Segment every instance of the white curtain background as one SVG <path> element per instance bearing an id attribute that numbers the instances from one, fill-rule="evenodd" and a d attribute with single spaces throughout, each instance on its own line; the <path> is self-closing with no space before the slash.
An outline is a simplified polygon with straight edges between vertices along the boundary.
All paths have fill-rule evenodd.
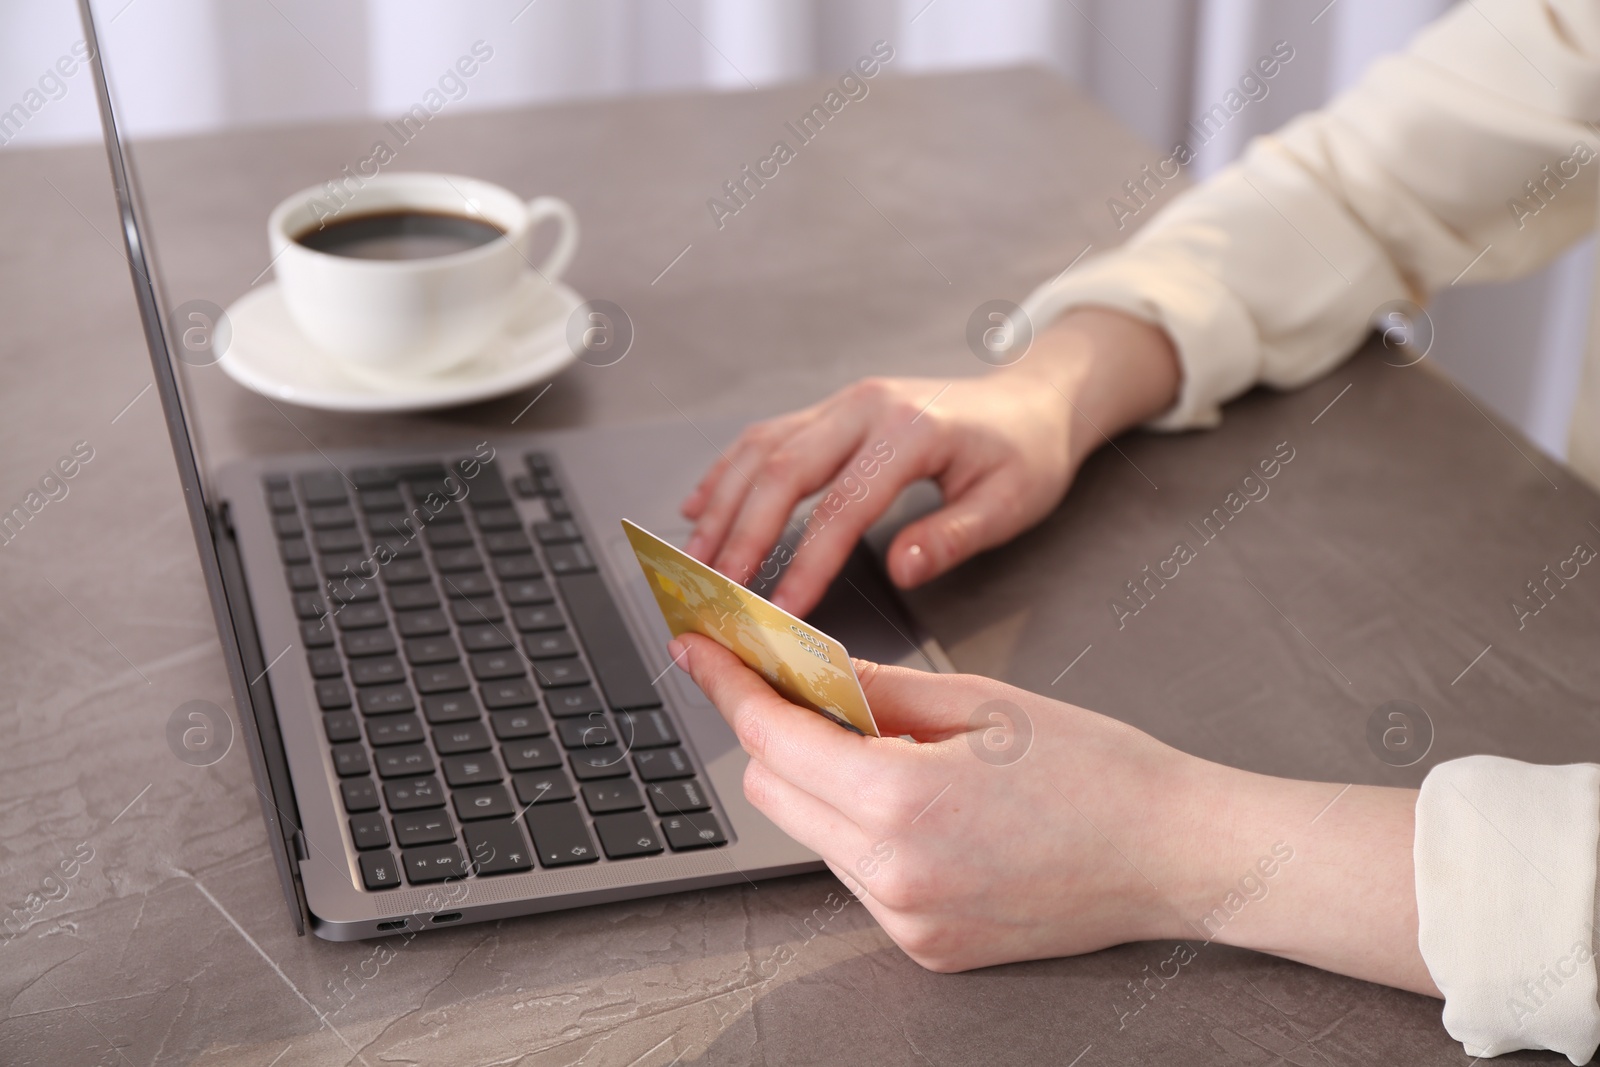
<path id="1" fill-rule="evenodd" d="M 1418 28 L 1450 6 L 1442 0 L 448 0 L 95 0 L 129 125 L 136 135 L 184 135 L 232 125 L 399 113 L 479 37 L 491 42 L 496 52 L 452 110 L 699 87 L 733 91 L 835 73 L 881 37 L 895 43 L 899 72 L 1032 63 L 1055 68 L 1164 153 L 1276 42 L 1287 41 L 1296 52 L 1263 100 L 1249 104 L 1200 154 L 1190 172 L 1202 178 L 1235 157 L 1249 139 L 1322 102 L 1358 77 L 1373 56 L 1401 47 Z M 1539 276 L 1518 283 L 1453 290 L 1433 307 L 1440 363 L 1548 450 L 1562 455 L 1568 411 L 1580 368 L 1593 269 L 1593 241 L 1587 242 Z M 22 99 L 80 36 L 72 0 L 5 0 L 0 6 L 0 113 Z M 7 150 L 99 137 L 87 74 L 79 73 L 8 139 Z"/>

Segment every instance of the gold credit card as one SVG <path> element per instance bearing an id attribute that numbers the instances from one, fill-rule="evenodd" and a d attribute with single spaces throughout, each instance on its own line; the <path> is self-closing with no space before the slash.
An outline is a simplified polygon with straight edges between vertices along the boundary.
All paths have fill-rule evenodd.
<path id="1" fill-rule="evenodd" d="M 628 520 L 621 523 L 672 634 L 701 633 L 729 649 L 789 701 L 829 716 L 870 736 L 880 736 L 849 655 L 839 642 Z"/>

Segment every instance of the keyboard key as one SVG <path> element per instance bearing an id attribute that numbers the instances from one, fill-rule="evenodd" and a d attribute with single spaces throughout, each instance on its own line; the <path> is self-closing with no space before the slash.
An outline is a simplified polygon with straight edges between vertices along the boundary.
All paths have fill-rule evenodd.
<path id="1" fill-rule="evenodd" d="M 388 621 L 387 613 L 382 605 L 377 603 L 349 605 L 337 614 L 335 620 L 339 630 L 353 630 L 386 626 Z"/>
<path id="2" fill-rule="evenodd" d="M 501 506 L 480 507 L 476 514 L 477 524 L 480 530 L 487 532 L 495 532 L 507 530 L 520 530 L 521 524 L 519 516 L 513 508 Z"/>
<path id="3" fill-rule="evenodd" d="M 435 778 L 431 776 L 383 783 L 383 789 L 388 809 L 395 813 L 443 806 L 445 801 L 443 785 Z"/>
<path id="4" fill-rule="evenodd" d="M 475 697 L 469 692 L 454 692 L 445 694 L 425 696 L 423 700 L 424 716 L 430 724 L 442 724 L 481 719 L 482 712 Z"/>
<path id="5" fill-rule="evenodd" d="M 513 785 L 520 803 L 526 805 L 572 800 L 575 796 L 572 783 L 563 771 L 551 769 L 518 774 L 513 777 Z"/>
<path id="6" fill-rule="evenodd" d="M 301 641 L 309 649 L 327 648 L 332 646 L 334 642 L 334 633 L 326 617 L 320 620 L 300 622 L 300 629 Z"/>
<path id="7" fill-rule="evenodd" d="M 475 541 L 471 532 L 465 525 L 432 525 L 427 529 L 426 536 L 429 547 L 436 549 L 449 549 L 472 545 Z"/>
<path id="8" fill-rule="evenodd" d="M 498 710 L 516 707 L 537 705 L 538 699 L 531 684 L 524 678 L 483 683 L 480 687 L 484 705 L 491 710 Z"/>
<path id="9" fill-rule="evenodd" d="M 544 495 L 549 495 L 559 493 L 563 490 L 558 481 L 547 473 L 544 473 L 536 478 L 540 493 Z"/>
<path id="10" fill-rule="evenodd" d="M 340 785 L 342 797 L 346 811 L 352 814 L 377 810 L 380 806 L 379 797 L 376 787 L 371 778 L 361 778 L 341 781 Z"/>
<path id="11" fill-rule="evenodd" d="M 377 747 L 420 742 L 424 736 L 422 722 L 414 714 L 404 714 L 368 720 L 366 725 L 368 742 L 373 746 Z"/>
<path id="12" fill-rule="evenodd" d="M 551 456 L 547 453 L 534 451 L 525 454 L 524 459 L 528 467 L 536 476 L 547 477 L 552 475 L 553 469 Z"/>
<path id="13" fill-rule="evenodd" d="M 572 512 L 570 506 L 562 495 L 552 495 L 545 498 L 546 509 L 552 519 L 568 519 L 572 517 Z"/>
<path id="14" fill-rule="evenodd" d="M 370 602 L 378 599 L 379 591 L 375 581 L 353 576 L 341 576 L 334 580 L 330 580 L 327 584 L 325 592 L 330 602 L 338 609 L 348 604 Z"/>
<path id="15" fill-rule="evenodd" d="M 574 656 L 578 650 L 571 633 L 563 629 L 528 634 L 523 638 L 524 650 L 530 659 L 544 659 Z"/>
<path id="16" fill-rule="evenodd" d="M 492 596 L 495 587 L 492 581 L 484 571 L 470 571 L 450 575 L 445 581 L 448 595 L 455 598 Z"/>
<path id="17" fill-rule="evenodd" d="M 541 688 L 546 689 L 588 684 L 590 680 L 589 676 L 582 663 L 575 658 L 539 660 L 533 663 L 533 670 Z"/>
<path id="18" fill-rule="evenodd" d="M 387 685 L 405 681 L 406 671 L 397 657 L 387 656 L 353 660 L 350 669 L 351 677 L 357 686 Z"/>
<path id="19" fill-rule="evenodd" d="M 451 819 L 441 808 L 429 811 L 413 812 L 396 815 L 393 820 L 396 840 L 402 849 L 453 841 L 456 835 Z"/>
<path id="20" fill-rule="evenodd" d="M 482 557 L 475 548 L 440 549 L 433 554 L 434 563 L 440 572 L 453 572 L 479 570 L 483 567 Z"/>
<path id="21" fill-rule="evenodd" d="M 390 837 L 382 816 L 375 813 L 352 816 L 349 821 L 352 838 L 356 848 L 360 850 L 387 848 L 390 843 Z"/>
<path id="22" fill-rule="evenodd" d="M 525 475 L 518 475 L 512 479 L 512 489 L 518 497 L 531 498 L 538 495 L 538 485 L 533 479 Z"/>
<path id="23" fill-rule="evenodd" d="M 343 664 L 338 652 L 331 649 L 311 650 L 308 654 L 308 663 L 311 674 L 317 679 L 340 678 L 343 674 Z"/>
<path id="24" fill-rule="evenodd" d="M 548 521 L 533 524 L 533 533 L 543 545 L 554 545 L 581 541 L 582 535 L 576 524 L 570 521 Z"/>
<path id="25" fill-rule="evenodd" d="M 349 688 L 342 679 L 330 679 L 316 683 L 316 693 L 319 706 L 324 711 L 334 710 L 351 707 L 352 703 Z"/>
<path id="26" fill-rule="evenodd" d="M 438 636 L 410 639 L 405 642 L 405 653 L 407 661 L 415 666 L 454 662 L 459 660 L 459 652 L 453 639 L 448 634 Z"/>
<path id="27" fill-rule="evenodd" d="M 492 561 L 492 567 L 497 577 L 506 582 L 540 578 L 544 572 L 537 558 L 531 555 L 497 556 Z"/>
<path id="28" fill-rule="evenodd" d="M 286 576 L 291 589 L 296 592 L 309 592 L 317 590 L 322 587 L 322 579 L 315 567 L 308 564 L 300 564 L 287 567 Z"/>
<path id="29" fill-rule="evenodd" d="M 355 512 L 346 504 L 318 506 L 308 508 L 307 517 L 312 527 L 319 530 L 351 526 L 355 523 Z"/>
<path id="30" fill-rule="evenodd" d="M 367 775 L 371 770 L 365 750 L 359 743 L 346 743 L 330 746 L 336 772 L 339 777 L 351 777 Z"/>
<path id="31" fill-rule="evenodd" d="M 616 732 L 601 713 L 593 713 L 589 717 L 558 719 L 557 726 L 563 745 L 570 749 L 591 749 L 615 746 L 617 738 Z"/>
<path id="32" fill-rule="evenodd" d="M 292 513 L 274 515 L 273 520 L 273 527 L 277 535 L 281 539 L 301 538 L 305 532 L 303 526 L 297 515 Z"/>
<path id="33" fill-rule="evenodd" d="M 450 627 L 448 620 L 442 612 L 437 610 L 424 610 L 398 613 L 395 623 L 402 636 L 407 638 L 438 635 L 449 633 Z"/>
<path id="34" fill-rule="evenodd" d="M 364 853 L 360 855 L 359 862 L 364 886 L 369 890 L 379 890 L 401 885 L 399 869 L 392 853 L 388 851 Z"/>
<path id="35" fill-rule="evenodd" d="M 353 658 L 369 656 L 385 656 L 394 654 L 397 648 L 393 634 L 386 628 L 378 629 L 352 631 L 341 636 L 341 644 L 346 656 Z"/>
<path id="36" fill-rule="evenodd" d="M 526 536 L 518 529 L 483 534 L 484 549 L 492 556 L 512 555 L 532 552 L 532 545 Z"/>
<path id="37" fill-rule="evenodd" d="M 492 712 L 491 717 L 495 735 L 500 740 L 514 740 L 523 738 L 548 736 L 550 731 L 548 723 L 543 715 L 535 708 Z"/>
<path id="38" fill-rule="evenodd" d="M 361 736 L 360 721 L 354 713 L 349 711 L 339 711 L 329 713 L 323 716 L 324 729 L 329 742 L 334 744 L 359 740 Z"/>
<path id="39" fill-rule="evenodd" d="M 465 862 L 459 846 L 452 844 L 442 844 L 422 848 L 405 850 L 402 854 L 408 881 L 413 884 L 424 884 L 465 877 L 467 872 Z"/>
<path id="40" fill-rule="evenodd" d="M 357 701 L 361 711 L 367 715 L 380 715 L 415 710 L 415 702 L 409 689 L 402 685 L 365 688 L 358 691 Z"/>
<path id="41" fill-rule="evenodd" d="M 534 866 L 532 852 L 522 831 L 515 821 L 503 820 L 474 822 L 462 828 L 471 867 L 480 876 L 529 870 Z"/>
<path id="42" fill-rule="evenodd" d="M 454 599 L 450 605 L 451 613 L 456 622 L 463 626 L 500 622 L 504 619 L 504 613 L 498 601 L 489 597 Z M 446 584 L 448 589 L 448 578 Z"/>
<path id="43" fill-rule="evenodd" d="M 432 733 L 435 750 L 441 755 L 449 755 L 488 750 L 492 745 L 488 732 L 481 722 L 469 722 L 437 728 Z"/>
<path id="44" fill-rule="evenodd" d="M 347 552 L 343 553 L 325 553 L 321 556 L 319 564 L 322 574 L 329 580 L 342 580 L 348 578 L 359 579 L 366 576 L 370 571 L 371 564 L 365 555 L 359 552 Z"/>
<path id="45" fill-rule="evenodd" d="M 591 686 L 565 688 L 546 695 L 546 703 L 552 716 L 560 718 L 587 714 L 601 710 L 602 705 L 597 693 Z"/>
<path id="46" fill-rule="evenodd" d="M 385 749 L 376 753 L 377 772 L 380 778 L 386 779 L 427 774 L 431 774 L 435 769 L 433 757 L 427 748 L 419 743 L 407 746 Z"/>
<path id="47" fill-rule="evenodd" d="M 546 559 L 551 573 L 560 576 L 590 573 L 595 570 L 595 564 L 586 547 L 580 543 L 553 545 L 546 550 Z"/>
<path id="48" fill-rule="evenodd" d="M 494 624 L 463 627 L 461 631 L 462 644 L 468 652 L 482 652 L 502 650 L 512 647 L 510 638 L 502 628 Z"/>
<path id="49" fill-rule="evenodd" d="M 431 579 L 432 573 L 425 561 L 413 558 L 396 558 L 381 566 L 380 573 L 385 582 L 391 585 L 426 582 Z"/>
<path id="50" fill-rule="evenodd" d="M 414 680 L 419 691 L 424 694 L 429 694 L 467 689 L 470 683 L 461 664 L 442 664 L 416 668 Z"/>
<path id="51" fill-rule="evenodd" d="M 551 739 L 540 739 L 515 741 L 502 744 L 501 753 L 509 770 L 515 772 L 550 769 L 561 767 L 563 763 L 561 750 Z"/>
<path id="52" fill-rule="evenodd" d="M 516 811 L 505 788 L 499 784 L 479 787 L 455 790 L 452 797 L 457 817 L 464 822 L 479 819 L 509 819 Z"/>
<path id="53" fill-rule="evenodd" d="M 365 540 L 361 532 L 353 527 L 321 530 L 315 532 L 312 539 L 319 552 L 358 552 L 365 550 Z"/>
<path id="54" fill-rule="evenodd" d="M 671 847 L 678 851 L 715 846 L 725 844 L 727 840 L 715 816 L 709 813 L 672 816 L 662 820 L 662 828 Z"/>
<path id="55" fill-rule="evenodd" d="M 391 511 L 402 511 L 406 503 L 397 489 L 390 488 L 365 489 L 358 493 L 359 504 L 367 513 Z"/>
<path id="56" fill-rule="evenodd" d="M 347 503 L 346 484 L 342 475 L 336 470 L 320 470 L 300 473 L 297 478 L 301 499 L 309 505 Z"/>
<path id="57" fill-rule="evenodd" d="M 598 859 L 595 844 L 575 804 L 565 803 L 531 807 L 524 817 L 531 831 L 540 861 L 544 866 L 557 866 L 593 862 Z"/>
<path id="58" fill-rule="evenodd" d="M 600 816 L 595 819 L 595 826 L 606 854 L 612 860 L 659 853 L 664 850 L 660 837 L 648 815 L 640 811 L 623 814 L 612 814 Z"/>
<path id="59" fill-rule="evenodd" d="M 527 633 L 541 631 L 564 630 L 565 621 L 559 609 L 551 605 L 517 608 L 513 610 L 513 622 L 517 630 Z"/>
<path id="60" fill-rule="evenodd" d="M 285 564 L 302 564 L 309 563 L 312 557 L 309 544 L 301 538 L 283 540 L 280 545 L 280 557 Z"/>
<path id="61" fill-rule="evenodd" d="M 275 513 L 293 512 L 297 510 L 297 503 L 291 490 L 280 489 L 270 489 L 267 493 L 268 508 Z"/>
<path id="62" fill-rule="evenodd" d="M 414 584 L 393 586 L 389 591 L 390 606 L 397 612 L 439 607 L 440 600 L 436 591 L 431 583 Z"/>
<path id="63" fill-rule="evenodd" d="M 658 815 L 684 814 L 708 810 L 711 806 L 702 786 L 695 778 L 682 780 L 653 783 L 648 786 L 646 792 L 653 808 Z"/>
<path id="64" fill-rule="evenodd" d="M 576 777 L 581 781 L 628 776 L 629 772 L 627 754 L 616 748 L 573 752 L 571 756 L 571 766 Z"/>
<path id="65" fill-rule="evenodd" d="M 319 592 L 305 592 L 292 595 L 292 601 L 296 615 L 303 620 L 317 619 L 326 614 L 328 610 L 326 602 Z"/>
<path id="66" fill-rule="evenodd" d="M 641 810 L 644 806 L 643 797 L 637 784 L 627 779 L 585 783 L 581 788 L 585 803 L 591 813 L 598 815 L 616 812 Z"/>
<path id="67" fill-rule="evenodd" d="M 446 757 L 441 761 L 446 782 L 453 788 L 499 782 L 502 778 L 498 763 L 491 752 L 478 754 Z"/>
<path id="68" fill-rule="evenodd" d="M 656 709 L 617 713 L 619 737 L 624 746 L 633 749 L 645 749 L 678 744 L 680 740 L 670 719 L 664 709 Z"/>
<path id="69" fill-rule="evenodd" d="M 633 758 L 640 777 L 644 782 L 651 782 L 692 776 L 695 770 L 683 749 L 679 747 L 671 747 L 634 752 Z"/>
<path id="70" fill-rule="evenodd" d="M 597 573 L 564 576 L 558 579 L 561 595 L 572 617 L 573 626 L 595 670 L 599 684 L 612 708 L 619 710 L 659 706 L 661 701 L 641 660 L 635 645 L 602 579 Z"/>
<path id="71" fill-rule="evenodd" d="M 521 656 L 511 651 L 481 653 L 471 656 L 470 660 L 473 676 L 480 681 L 489 681 L 511 677 L 523 677 L 525 673 Z"/>

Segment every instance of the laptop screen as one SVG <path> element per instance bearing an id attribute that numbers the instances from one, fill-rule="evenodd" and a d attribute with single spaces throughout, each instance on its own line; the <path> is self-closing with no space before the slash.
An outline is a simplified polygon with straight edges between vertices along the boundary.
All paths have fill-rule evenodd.
<path id="1" fill-rule="evenodd" d="M 172 341 L 174 330 L 182 331 L 183 353 L 190 359 L 207 360 L 215 339 L 204 308 L 183 308 L 187 322 L 166 322 L 130 155 L 121 133 L 91 0 L 78 0 L 129 269 L 154 376 L 153 385 L 160 399 L 226 666 L 279 874 L 300 934 L 305 932 L 306 910 L 290 866 L 291 843 L 299 828 L 294 825 L 292 797 L 259 651 L 239 630 L 252 627 L 242 582 L 226 580 L 231 567 L 226 544 L 219 543 L 219 523 L 225 521 L 208 500 L 193 421 L 188 417 L 183 386 Z"/>

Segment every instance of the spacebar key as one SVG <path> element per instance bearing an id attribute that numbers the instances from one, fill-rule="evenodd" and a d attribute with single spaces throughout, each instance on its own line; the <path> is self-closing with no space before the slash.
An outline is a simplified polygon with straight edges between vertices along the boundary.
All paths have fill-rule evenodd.
<path id="1" fill-rule="evenodd" d="M 659 706 L 661 701 L 646 672 L 632 638 L 599 574 L 592 572 L 560 576 L 555 580 L 610 706 L 617 710 Z"/>

